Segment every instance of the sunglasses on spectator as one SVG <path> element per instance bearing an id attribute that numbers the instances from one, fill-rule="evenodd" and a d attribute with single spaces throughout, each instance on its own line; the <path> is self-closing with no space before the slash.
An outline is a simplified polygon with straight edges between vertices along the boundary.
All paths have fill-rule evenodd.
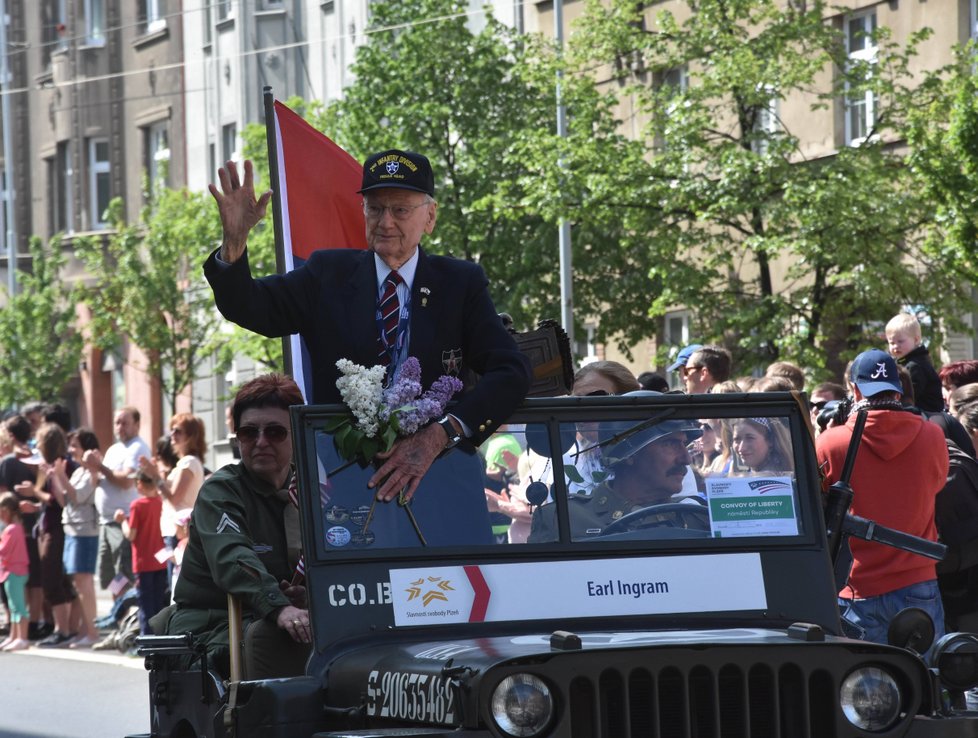
<path id="1" fill-rule="evenodd" d="M 828 402 L 827 400 L 823 401 L 812 402 L 811 405 L 815 410 L 822 410 Z"/>
<path id="2" fill-rule="evenodd" d="M 596 389 L 582 396 L 607 396 L 612 395 L 608 391 L 601 389 Z"/>
<path id="3" fill-rule="evenodd" d="M 260 435 L 264 435 L 267 441 L 271 443 L 279 443 L 284 441 L 288 438 L 289 430 L 284 426 L 277 424 L 271 424 L 260 428 L 259 426 L 248 425 L 242 426 L 236 430 L 235 435 L 240 442 L 253 443 L 257 441 Z"/>

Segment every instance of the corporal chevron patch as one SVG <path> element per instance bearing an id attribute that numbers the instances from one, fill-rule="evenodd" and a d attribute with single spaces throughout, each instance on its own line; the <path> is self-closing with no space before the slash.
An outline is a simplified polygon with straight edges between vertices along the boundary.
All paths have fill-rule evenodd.
<path id="1" fill-rule="evenodd" d="M 215 532 L 219 534 L 222 533 L 229 528 L 240 534 L 241 530 L 237 523 L 231 520 L 227 513 L 224 513 L 221 518 L 216 528 Z"/>

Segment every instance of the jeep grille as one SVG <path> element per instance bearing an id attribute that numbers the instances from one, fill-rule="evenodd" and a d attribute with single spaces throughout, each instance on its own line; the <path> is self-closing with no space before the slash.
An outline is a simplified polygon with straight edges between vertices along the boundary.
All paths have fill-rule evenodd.
<path id="1" fill-rule="evenodd" d="M 580 675 L 580 668 L 569 682 L 567 708 L 571 737 L 576 738 L 836 738 L 839 734 L 836 720 L 839 715 L 838 684 L 851 665 L 850 659 L 843 658 L 844 664 L 807 669 L 792 661 L 756 663 L 745 667 L 729 663 L 679 665 L 665 653 L 659 653 L 655 660 L 673 664 L 657 669 L 645 666 L 630 668 L 606 667 L 596 679 Z"/>

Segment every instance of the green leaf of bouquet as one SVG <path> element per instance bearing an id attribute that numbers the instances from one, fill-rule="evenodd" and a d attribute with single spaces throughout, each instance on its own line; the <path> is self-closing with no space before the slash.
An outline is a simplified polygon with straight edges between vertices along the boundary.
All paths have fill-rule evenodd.
<path id="1" fill-rule="evenodd" d="M 382 451 L 389 451 L 397 438 L 397 432 L 392 426 L 388 426 L 384 431 L 381 437 L 383 444 Z"/>
<path id="2" fill-rule="evenodd" d="M 344 440 L 352 430 L 352 425 L 346 425 L 344 426 L 339 426 L 334 433 L 334 442 L 342 455 L 345 456 L 344 451 Z"/>
<path id="3" fill-rule="evenodd" d="M 363 458 L 368 461 L 374 458 L 381 449 L 379 440 L 375 437 L 371 438 L 365 438 L 360 448 Z"/>
<path id="4" fill-rule="evenodd" d="M 342 432 L 342 434 L 338 441 L 341 454 L 348 459 L 355 458 L 358 447 L 363 436 L 362 432 L 350 427 L 346 432 Z"/>
<path id="5" fill-rule="evenodd" d="M 594 470 L 591 474 L 592 481 L 599 484 L 605 481 L 609 476 L 609 472 L 605 470 Z"/>
<path id="6" fill-rule="evenodd" d="M 350 419 L 345 416 L 337 416 L 326 421 L 323 426 L 323 431 L 327 433 L 335 433 L 337 430 L 345 425 L 350 425 Z"/>
<path id="7" fill-rule="evenodd" d="M 580 484 L 584 484 L 584 479 L 577 468 L 572 465 L 564 465 L 564 472 L 567 479 L 575 483 Z"/>

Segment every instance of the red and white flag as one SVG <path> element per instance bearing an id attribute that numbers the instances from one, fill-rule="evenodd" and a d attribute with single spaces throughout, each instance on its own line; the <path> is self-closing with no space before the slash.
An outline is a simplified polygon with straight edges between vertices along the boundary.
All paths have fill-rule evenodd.
<path id="1" fill-rule="evenodd" d="M 342 248 L 366 249 L 362 197 L 357 192 L 361 185 L 362 167 L 353 157 L 279 101 L 272 101 L 270 91 L 266 97 L 266 120 L 274 122 L 274 140 L 269 134 L 269 162 L 272 169 L 273 210 L 276 221 L 276 246 L 280 272 L 290 271 L 302 265 L 314 250 Z M 310 373 L 307 354 L 299 336 L 292 336 L 289 343 L 292 375 L 308 402 L 311 388 L 306 386 Z"/>

